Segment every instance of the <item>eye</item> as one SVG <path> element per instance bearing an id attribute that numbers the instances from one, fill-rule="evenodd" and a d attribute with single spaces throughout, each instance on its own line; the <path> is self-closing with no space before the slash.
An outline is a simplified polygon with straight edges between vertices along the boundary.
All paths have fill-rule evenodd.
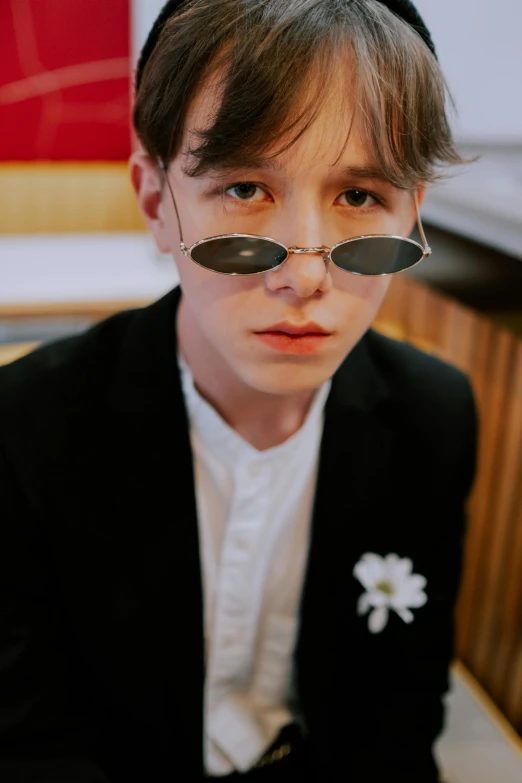
<path id="1" fill-rule="evenodd" d="M 261 191 L 258 185 L 248 182 L 241 182 L 228 187 L 225 191 L 226 194 L 238 200 L 247 201 L 254 201 L 253 197 L 256 195 L 256 191 Z"/>
<path id="2" fill-rule="evenodd" d="M 365 203 L 369 200 L 375 203 L 379 203 L 377 198 L 366 191 L 357 189 L 351 189 L 346 191 L 342 194 L 346 199 L 350 207 L 358 208 L 370 207 L 372 203 Z"/>

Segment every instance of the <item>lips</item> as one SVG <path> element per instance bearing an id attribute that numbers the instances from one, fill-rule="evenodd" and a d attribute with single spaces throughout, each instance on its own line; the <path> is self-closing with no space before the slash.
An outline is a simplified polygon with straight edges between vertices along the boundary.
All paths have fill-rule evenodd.
<path id="1" fill-rule="evenodd" d="M 253 333 L 263 344 L 271 349 L 283 354 L 308 355 L 315 353 L 324 347 L 332 333 L 314 322 L 309 322 L 299 325 L 288 322 L 281 322 L 265 330 Z"/>
<path id="2" fill-rule="evenodd" d="M 256 333 L 261 334 L 284 334 L 297 337 L 308 335 L 329 335 L 332 333 L 314 322 L 310 322 L 300 325 L 292 324 L 288 322 L 281 322 Z"/>

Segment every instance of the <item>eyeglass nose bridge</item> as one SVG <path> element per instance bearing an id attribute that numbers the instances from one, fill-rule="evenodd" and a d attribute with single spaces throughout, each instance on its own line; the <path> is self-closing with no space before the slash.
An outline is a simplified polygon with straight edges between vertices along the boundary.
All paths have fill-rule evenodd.
<path id="1" fill-rule="evenodd" d="M 323 256 L 323 261 L 327 264 L 330 260 L 330 248 L 324 245 L 320 247 L 304 248 L 299 248 L 294 246 L 287 248 L 288 252 L 295 254 L 316 253 L 321 253 Z"/>

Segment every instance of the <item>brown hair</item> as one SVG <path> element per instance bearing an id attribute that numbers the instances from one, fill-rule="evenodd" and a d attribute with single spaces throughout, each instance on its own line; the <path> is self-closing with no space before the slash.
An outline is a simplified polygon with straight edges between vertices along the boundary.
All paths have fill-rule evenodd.
<path id="1" fill-rule="evenodd" d="M 409 188 L 420 182 L 430 183 L 442 178 L 440 166 L 469 162 L 457 152 L 446 113 L 447 103 L 455 106 L 437 61 L 417 32 L 377 0 L 187 0 L 167 22 L 145 67 L 134 107 L 134 127 L 147 154 L 168 162 L 180 152 L 188 109 L 209 77 L 219 74 L 220 101 L 210 128 L 196 130 L 199 143 L 190 149 L 192 165 L 184 170 L 190 176 L 200 176 L 211 169 L 224 170 L 246 165 L 253 166 L 262 156 L 275 157 L 296 142 L 316 118 L 343 68 L 348 71 L 349 100 L 354 109 L 345 140 L 356 121 L 365 145 L 386 178 L 398 188 Z"/>

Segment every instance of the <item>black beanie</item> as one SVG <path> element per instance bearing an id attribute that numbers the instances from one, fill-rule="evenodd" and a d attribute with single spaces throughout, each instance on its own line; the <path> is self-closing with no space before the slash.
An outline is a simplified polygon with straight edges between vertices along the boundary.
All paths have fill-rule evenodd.
<path id="1" fill-rule="evenodd" d="M 167 21 L 185 0 L 168 0 L 153 25 L 142 50 L 138 61 L 136 73 L 136 90 L 139 88 L 145 66 L 152 52 Z M 437 58 L 435 47 L 428 29 L 418 11 L 410 0 L 377 0 L 387 6 L 390 10 L 409 24 L 421 37 L 429 48 L 433 55 Z"/>

